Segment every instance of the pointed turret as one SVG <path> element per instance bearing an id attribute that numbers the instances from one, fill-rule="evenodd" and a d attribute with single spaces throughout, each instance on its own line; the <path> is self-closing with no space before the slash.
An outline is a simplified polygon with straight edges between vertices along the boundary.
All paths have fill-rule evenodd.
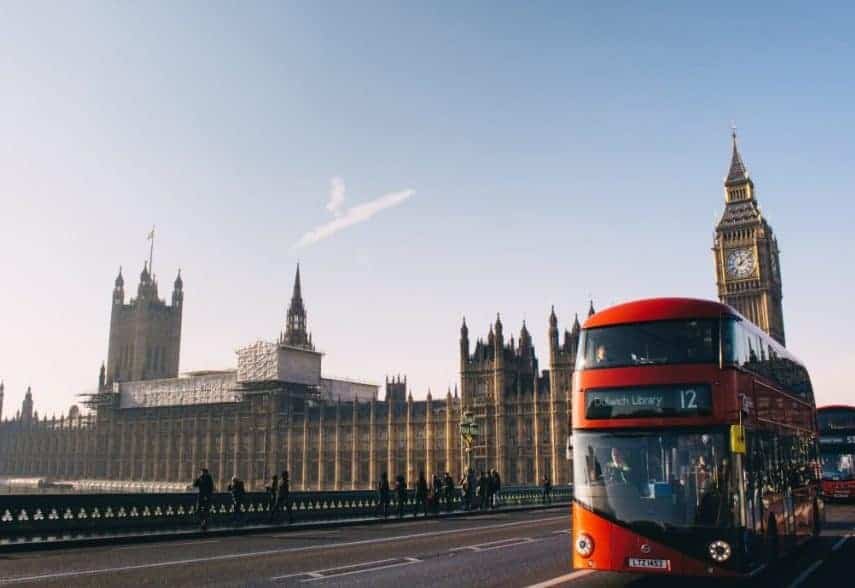
<path id="1" fill-rule="evenodd" d="M 290 346 L 313 350 L 314 348 L 307 330 L 306 311 L 302 299 L 300 269 L 299 264 L 297 265 L 291 300 L 287 313 L 286 323 L 284 332 L 280 335 L 280 343 Z"/>
<path id="2" fill-rule="evenodd" d="M 462 322 L 460 333 L 460 369 L 463 370 L 469 358 L 469 333 L 465 317 L 464 315 Z"/>
<path id="3" fill-rule="evenodd" d="M 578 313 L 576 313 L 575 316 L 573 324 L 571 328 L 571 334 L 576 335 L 580 330 L 581 329 L 581 325 L 579 319 Z"/>
<path id="4" fill-rule="evenodd" d="M 106 367 L 103 361 L 99 370 L 98 389 L 99 393 L 104 390 L 106 385 Z"/>
<path id="5" fill-rule="evenodd" d="M 550 328 L 557 328 L 557 324 L 558 320 L 555 311 L 554 305 L 552 305 L 549 317 L 549 324 Z"/>
<path id="6" fill-rule="evenodd" d="M 31 387 L 28 385 L 22 405 L 21 412 L 21 420 L 25 422 L 32 422 L 34 414 L 33 407 L 33 400 L 32 396 Z"/>
<path id="7" fill-rule="evenodd" d="M 590 317 L 595 314 L 596 311 L 595 311 L 592 300 L 590 300 L 589 304 L 588 317 Z"/>
<path id="8" fill-rule="evenodd" d="M 732 130 L 732 155 L 729 169 L 725 184 L 727 186 L 744 183 L 750 181 L 747 169 L 741 157 L 737 144 L 736 129 Z"/>
<path id="9" fill-rule="evenodd" d="M 124 281 L 122 273 L 122 269 L 120 265 L 119 271 L 114 283 L 113 298 L 113 304 L 117 304 L 120 305 L 124 303 Z"/>
<path id="10" fill-rule="evenodd" d="M 172 303 L 173 307 L 178 307 L 182 305 L 183 301 L 183 280 L 181 274 L 181 269 L 179 268 L 176 278 L 174 282 L 174 287 L 172 295 Z"/>

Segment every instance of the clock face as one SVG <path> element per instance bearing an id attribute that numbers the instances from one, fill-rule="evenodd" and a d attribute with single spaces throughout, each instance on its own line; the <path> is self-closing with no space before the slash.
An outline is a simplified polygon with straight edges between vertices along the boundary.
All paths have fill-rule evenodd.
<path id="1" fill-rule="evenodd" d="M 750 276 L 754 270 L 755 266 L 753 252 L 749 249 L 736 249 L 728 252 L 726 263 L 728 274 L 733 277 L 740 278 L 744 278 Z"/>

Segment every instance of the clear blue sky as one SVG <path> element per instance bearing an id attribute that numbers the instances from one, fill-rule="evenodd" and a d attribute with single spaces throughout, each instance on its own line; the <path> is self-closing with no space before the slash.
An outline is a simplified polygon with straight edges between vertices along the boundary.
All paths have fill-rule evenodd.
<path id="1" fill-rule="evenodd" d="M 40 412 L 65 411 L 77 393 L 93 389 L 106 354 L 111 286 L 121 264 L 132 292 L 148 248 L 144 236 L 153 223 L 159 230 L 153 266 L 166 296 L 179 266 L 186 282 L 181 369 L 230 367 L 236 346 L 279 334 L 298 258 L 314 342 L 326 352 L 325 372 L 381 382 L 385 373 L 407 373 L 416 398 L 457 382 L 458 325 L 465 313 L 473 336 L 484 335 L 499 310 L 508 333 L 526 319 L 545 368 L 547 315 L 553 303 L 565 327 L 593 295 L 596 305 L 653 295 L 716 297 L 711 249 L 714 220 L 724 206 L 722 182 L 729 160 L 731 120 L 739 126 L 742 152 L 781 247 L 787 341 L 811 369 L 820 402 L 853 401 L 846 370 L 853 364 L 853 257 L 855 100 L 853 10 L 850 4 L 650 3 L 487 2 L 61 3 L 3 3 L 0 9 L 0 374 L 6 383 L 6 416 L 14 413 L 30 383 Z M 340 220 L 350 207 L 390 195 L 404 197 L 336 233 L 295 249 L 304 234 L 336 218 L 326 209 L 334 176 L 347 186 Z"/>

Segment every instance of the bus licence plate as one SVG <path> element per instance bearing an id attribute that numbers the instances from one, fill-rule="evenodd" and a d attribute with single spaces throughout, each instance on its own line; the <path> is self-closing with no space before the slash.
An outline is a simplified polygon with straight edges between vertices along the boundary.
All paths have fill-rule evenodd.
<path id="1" fill-rule="evenodd" d="M 662 559 L 640 558 L 629 558 L 628 566 L 632 568 L 666 570 L 670 569 L 670 561 Z"/>

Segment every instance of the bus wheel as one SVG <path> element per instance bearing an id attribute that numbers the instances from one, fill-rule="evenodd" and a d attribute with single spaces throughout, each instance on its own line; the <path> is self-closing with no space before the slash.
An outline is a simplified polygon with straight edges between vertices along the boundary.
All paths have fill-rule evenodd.
<path id="1" fill-rule="evenodd" d="M 768 559 L 771 564 L 777 561 L 779 556 L 779 538 L 775 516 L 770 516 L 767 527 L 766 538 L 766 543 L 768 555 Z"/>

